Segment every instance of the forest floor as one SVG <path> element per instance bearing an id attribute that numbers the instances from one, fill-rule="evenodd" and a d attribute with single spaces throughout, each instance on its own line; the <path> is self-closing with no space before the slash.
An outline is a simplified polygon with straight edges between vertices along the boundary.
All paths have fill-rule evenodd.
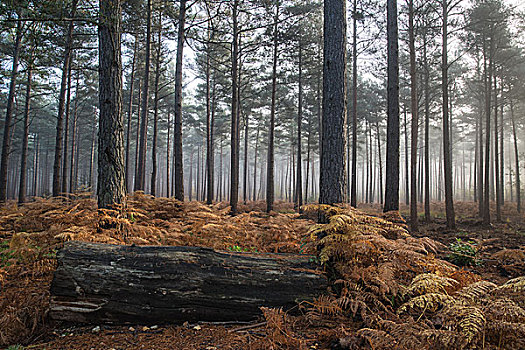
<path id="1" fill-rule="evenodd" d="M 153 197 L 137 193 L 129 197 L 126 209 L 98 212 L 95 201 L 85 195 L 55 199 L 41 199 L 19 207 L 13 202 L 0 210 L 0 344 L 11 349 L 322 349 L 329 348 L 350 349 L 467 348 L 486 344 L 486 349 L 499 348 L 519 349 L 525 347 L 525 301 L 521 276 L 525 275 L 525 217 L 510 203 L 503 208 L 503 222 L 484 228 L 477 216 L 475 203 L 456 202 L 458 229 L 452 232 L 445 229 L 444 208 L 441 203 L 432 203 L 432 223 L 422 223 L 419 232 L 409 235 L 401 217 L 395 213 L 382 214 L 379 206 L 362 204 L 357 211 L 346 208 L 324 209 L 332 219 L 328 225 L 317 226 L 310 209 L 303 215 L 296 214 L 291 203 L 277 203 L 275 213 L 264 214 L 265 202 L 253 202 L 240 206 L 240 215 L 231 217 L 226 202 L 207 206 L 199 202 L 181 203 L 171 199 Z M 342 235 L 330 235 L 322 241 L 320 260 L 326 264 L 331 262 L 338 272 L 340 286 L 332 295 L 300 308 L 300 313 L 291 315 L 277 309 L 264 309 L 260 319 L 250 324 L 227 324 L 137 325 L 121 327 L 100 325 L 69 325 L 51 321 L 47 317 L 49 289 L 56 263 L 56 252 L 66 239 L 115 244 L 204 246 L 224 251 L 265 252 L 312 254 L 320 250 L 314 234 L 331 230 Z M 483 305 L 465 304 L 470 314 L 483 310 L 483 326 L 454 314 L 458 328 L 447 323 L 447 316 L 438 313 L 453 308 L 443 300 L 454 293 L 471 293 L 480 298 L 489 290 L 492 296 L 483 297 Z M 428 302 L 417 311 L 417 290 L 422 288 L 441 301 L 441 309 Z M 513 309 L 502 316 L 486 306 L 504 302 L 498 309 Z M 408 208 L 402 207 L 400 213 L 405 217 Z M 497 326 L 498 322 L 509 326 L 505 329 Z M 430 282 L 421 287 L 420 280 Z M 407 316 L 398 316 L 408 309 Z"/>

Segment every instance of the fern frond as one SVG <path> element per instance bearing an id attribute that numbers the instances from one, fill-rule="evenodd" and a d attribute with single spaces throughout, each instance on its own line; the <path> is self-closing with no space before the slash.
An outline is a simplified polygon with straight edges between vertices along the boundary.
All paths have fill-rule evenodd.
<path id="1" fill-rule="evenodd" d="M 501 321 L 517 323 L 525 323 L 525 310 L 512 300 L 504 298 L 492 300 L 487 303 L 484 308 L 485 313 L 489 322 L 497 322 Z"/>
<path id="2" fill-rule="evenodd" d="M 451 297 L 445 294 L 437 293 L 430 293 L 418 296 L 411 299 L 407 302 L 400 306 L 398 313 L 408 312 L 412 310 L 421 311 L 425 312 L 426 311 L 434 312 L 441 308 L 454 302 L 454 298 Z"/>
<path id="3" fill-rule="evenodd" d="M 465 349 L 468 344 L 468 340 L 461 334 L 455 331 L 445 330 L 435 330 L 426 330 L 422 332 L 422 336 L 426 339 L 431 349 Z"/>
<path id="4" fill-rule="evenodd" d="M 449 323 L 453 322 L 452 326 L 460 332 L 466 339 L 469 344 L 481 333 L 484 328 L 485 324 L 485 316 L 483 312 L 479 308 L 475 307 L 465 307 L 454 303 L 454 306 L 450 307 L 445 314 L 451 316 L 453 316 Z"/>
<path id="5" fill-rule="evenodd" d="M 360 337 L 366 340 L 372 349 L 398 349 L 398 343 L 396 339 L 384 331 L 370 328 L 362 328 L 357 332 Z"/>
<path id="6" fill-rule="evenodd" d="M 431 273 L 427 273 L 425 274 L 421 274 L 415 277 L 412 281 L 410 285 L 407 290 L 407 294 L 414 296 L 417 295 L 421 295 L 429 293 L 443 293 L 448 294 L 447 289 L 453 287 L 459 283 L 451 278 L 441 276 Z"/>
<path id="7" fill-rule="evenodd" d="M 511 291 L 516 293 L 520 292 L 521 293 L 525 292 L 525 276 L 521 276 L 510 280 L 501 286 L 495 288 L 495 291 L 500 292 Z"/>
<path id="8" fill-rule="evenodd" d="M 493 342 L 499 345 L 498 348 L 513 349 L 525 349 L 525 324 L 521 323 L 516 323 L 501 321 L 498 322 L 488 322 L 486 329 L 487 337 L 493 339 Z"/>
<path id="9" fill-rule="evenodd" d="M 498 287 L 494 283 L 486 281 L 480 281 L 471 284 L 463 288 L 456 293 L 457 296 L 470 302 L 476 301 L 482 297 L 489 293 L 495 288 Z"/>
<path id="10" fill-rule="evenodd" d="M 503 263 L 507 263 L 520 262 L 524 260 L 525 260 L 525 250 L 523 249 L 503 249 L 493 254 L 492 253 L 492 258 L 496 259 Z"/>

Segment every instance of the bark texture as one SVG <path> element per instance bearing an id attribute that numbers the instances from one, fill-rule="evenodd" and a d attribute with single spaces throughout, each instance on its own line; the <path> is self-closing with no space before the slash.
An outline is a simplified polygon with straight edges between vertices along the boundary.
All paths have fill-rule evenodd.
<path id="1" fill-rule="evenodd" d="M 273 210 L 275 192 L 274 187 L 274 169 L 275 165 L 274 152 L 275 122 L 276 96 L 277 78 L 278 42 L 279 7 L 277 5 L 274 21 L 273 53 L 272 74 L 272 81 L 271 104 L 270 118 L 268 138 L 267 167 L 266 201 L 267 205 L 267 213 Z"/>
<path id="2" fill-rule="evenodd" d="M 230 203 L 232 216 L 237 213 L 239 178 L 239 115 L 238 110 L 239 106 L 238 83 L 238 60 L 239 56 L 238 43 L 239 38 L 238 21 L 238 10 L 239 2 L 238 0 L 234 0 L 232 11 L 233 26 L 232 59 L 232 66 L 231 70 L 232 86 L 231 129 L 231 149 L 230 154 L 231 158 L 230 165 L 230 174 L 231 178 L 230 183 Z"/>
<path id="3" fill-rule="evenodd" d="M 414 17 L 414 7 L 413 0 L 409 0 L 408 4 L 409 10 L 409 26 L 408 30 L 409 36 L 410 66 L 411 107 L 411 114 L 412 118 L 411 123 L 411 157 L 410 180 L 410 221 L 411 229 L 414 233 L 418 231 L 417 194 L 417 171 L 418 163 L 417 159 L 418 155 L 418 130 L 419 126 L 418 119 L 418 99 L 417 82 L 416 61 Z"/>
<path id="4" fill-rule="evenodd" d="M 388 115 L 387 124 L 387 144 L 386 167 L 386 182 L 384 211 L 386 212 L 399 209 L 399 124 L 399 74 L 398 51 L 397 0 L 387 0 L 387 15 L 388 67 L 387 98 L 388 102 L 387 111 Z"/>
<path id="5" fill-rule="evenodd" d="M 68 83 L 68 78 L 70 70 L 71 58 L 73 39 L 74 21 L 70 21 L 67 34 L 63 63 L 62 74 L 59 98 L 57 123 L 56 130 L 55 152 L 53 170 L 53 196 L 55 197 L 60 195 L 62 188 L 62 184 L 60 176 L 62 162 L 63 150 L 63 131 L 64 117 L 66 109 L 66 95 Z M 75 18 L 78 0 L 73 0 L 71 11 L 71 18 Z"/>
<path id="6" fill-rule="evenodd" d="M 173 184 L 174 188 L 174 195 L 177 200 L 184 201 L 184 187 L 183 164 L 182 139 L 182 82 L 183 50 L 185 34 L 184 32 L 186 13 L 186 0 L 180 0 L 177 49 L 175 79 L 175 99 L 174 122 L 173 150 L 174 162 Z"/>
<path id="7" fill-rule="evenodd" d="M 142 103 L 140 119 L 140 137 L 138 157 L 137 178 L 136 176 L 134 190 L 137 191 L 145 190 L 146 168 L 147 138 L 149 115 L 149 85 L 151 54 L 151 19 L 152 7 L 151 0 L 147 0 L 146 28 L 147 26 L 145 45 L 145 62 L 143 82 L 144 81 L 142 96 Z"/>
<path id="8" fill-rule="evenodd" d="M 447 224 L 447 228 L 451 229 L 455 229 L 455 217 L 453 201 L 453 190 L 452 167 L 452 157 L 451 146 L 449 110 L 448 77 L 448 50 L 447 46 L 448 42 L 448 0 L 442 0 L 442 16 L 443 20 L 442 29 L 442 83 L 443 107 L 442 106 L 443 115 L 443 148 L 444 170 L 445 194 L 445 201 Z"/>
<path id="9" fill-rule="evenodd" d="M 70 241 L 57 253 L 58 265 L 52 284 L 50 314 L 53 319 L 78 322 L 123 324 L 128 323 L 137 324 L 179 323 L 186 321 L 240 321 L 251 320 L 260 315 L 260 306 L 291 308 L 299 301 L 312 299 L 326 291 L 326 278 L 315 269 L 308 256 L 265 254 L 256 255 L 218 252 L 208 248 L 192 247 L 170 247 L 154 246 L 142 247 L 99 244 Z"/>
<path id="10" fill-rule="evenodd" d="M 18 73 L 18 69 L 21 43 L 22 39 L 22 21 L 18 21 L 17 25 L 15 42 L 13 52 L 13 57 L 7 104 L 6 109 L 6 115 L 4 125 L 4 130 L 2 146 L 2 150 L 0 164 L 0 202 L 5 202 L 7 198 L 7 178 L 8 166 L 11 144 L 11 133 L 12 121 L 14 112 L 15 98 L 16 81 Z"/>
<path id="11" fill-rule="evenodd" d="M 335 0 L 325 0 L 324 5 L 324 48 L 323 71 L 323 114 L 321 131 L 322 135 L 321 139 L 320 182 L 320 192 L 319 203 L 328 204 L 340 203 L 344 201 L 345 187 L 345 154 L 346 142 L 345 138 L 346 110 L 346 71 L 345 67 L 346 59 L 346 2 Z"/>
<path id="12" fill-rule="evenodd" d="M 100 8 L 98 33 L 99 39 L 99 107 L 100 111 L 99 122 L 98 165 L 98 174 L 97 191 L 99 208 L 108 208 L 123 201 L 125 194 L 125 176 L 123 138 L 122 101 L 122 74 L 121 51 L 121 5 L 120 0 L 100 0 L 99 4 Z"/>
<path id="13" fill-rule="evenodd" d="M 31 95 L 32 75 L 33 65 L 33 52 L 27 69 L 27 74 L 26 91 L 24 109 L 24 129 L 22 145 L 22 150 L 20 172 L 19 197 L 18 201 L 20 204 L 26 202 L 27 182 L 27 166 L 28 150 L 29 128 L 30 121 L 29 120 L 30 109 Z"/>

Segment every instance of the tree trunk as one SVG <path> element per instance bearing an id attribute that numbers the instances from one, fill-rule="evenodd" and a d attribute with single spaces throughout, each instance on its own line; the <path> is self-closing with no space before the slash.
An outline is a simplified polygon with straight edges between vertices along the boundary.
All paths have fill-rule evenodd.
<path id="1" fill-rule="evenodd" d="M 206 2 L 206 7 L 208 19 L 208 29 L 207 27 L 208 38 L 206 56 L 206 139 L 207 143 L 206 152 L 207 186 L 207 196 L 206 200 L 207 204 L 212 204 L 214 195 L 214 168 L 213 157 L 214 153 L 213 136 L 213 126 L 212 113 L 211 109 L 215 108 L 215 104 L 211 107 L 211 95 L 210 97 L 211 83 L 210 61 L 211 41 L 213 36 L 212 20 L 207 3 Z M 213 93 L 215 97 L 215 87 Z"/>
<path id="2" fill-rule="evenodd" d="M 404 128 L 404 135 L 405 143 L 404 141 L 405 155 L 405 203 L 408 207 L 410 204 L 410 187 L 409 164 L 409 145 L 408 132 L 407 111 L 406 106 L 403 106 Z"/>
<path id="3" fill-rule="evenodd" d="M 503 181 L 504 179 L 500 177 L 500 163 L 499 152 L 500 154 L 498 132 L 499 132 L 498 121 L 498 97 L 497 80 L 494 76 L 494 123 L 494 162 L 495 181 L 496 203 L 496 221 L 501 223 L 501 190 L 500 181 Z"/>
<path id="4" fill-rule="evenodd" d="M 2 146 L 2 150 L 0 164 L 0 202 L 5 202 L 7 199 L 7 179 L 8 167 L 11 143 L 11 130 L 14 111 L 16 83 L 18 72 L 20 49 L 22 38 L 22 21 L 18 21 L 17 23 L 15 43 L 13 51 L 13 57 L 7 104 L 6 109 L 6 113 Z"/>
<path id="5" fill-rule="evenodd" d="M 381 205 L 383 202 L 383 180 L 382 165 L 382 161 L 381 140 L 381 136 L 380 131 L 379 124 L 380 123 L 376 122 L 377 143 L 378 153 L 377 155 L 378 159 L 378 163 L 379 183 L 379 198 Z"/>
<path id="6" fill-rule="evenodd" d="M 36 136 L 35 145 L 33 169 L 33 196 L 36 197 L 38 196 L 39 184 L 39 169 L 40 147 L 40 138 L 38 134 Z"/>
<path id="7" fill-rule="evenodd" d="M 70 121 L 71 89 L 71 78 L 72 80 L 71 71 L 71 62 L 70 62 L 67 80 L 66 104 L 65 111 L 65 125 L 64 130 L 63 153 L 62 175 L 61 178 L 62 183 L 61 186 L 61 193 L 68 193 L 68 157 L 68 145 L 69 137 Z"/>
<path id="8" fill-rule="evenodd" d="M 303 204 L 302 181 L 302 146 L 301 141 L 302 135 L 302 116 L 303 112 L 302 101 L 303 90 L 302 79 L 302 44 L 299 39 L 299 60 L 298 65 L 299 73 L 298 77 L 299 89 L 298 103 L 297 126 L 297 153 L 296 186 L 296 209 L 301 213 L 301 208 Z"/>
<path id="9" fill-rule="evenodd" d="M 78 124 L 77 126 L 78 118 L 78 112 L 79 90 L 79 79 L 80 75 L 78 72 L 76 76 L 75 91 L 75 99 L 73 113 L 72 138 L 71 143 L 70 164 L 69 185 L 70 187 L 69 192 L 74 193 L 76 190 L 76 178 L 74 181 L 74 176 L 76 164 L 79 160 L 75 158 L 75 151 L 77 140 L 77 132 Z"/>
<path id="10" fill-rule="evenodd" d="M 250 114 L 246 113 L 244 123 L 245 123 L 244 138 L 244 155 L 243 178 L 243 200 L 245 205 L 247 200 L 248 198 L 248 151 L 249 129 L 248 125 L 249 119 L 249 115 Z"/>
<path id="11" fill-rule="evenodd" d="M 257 201 L 257 185 L 256 181 L 257 177 L 257 164 L 259 142 L 260 127 L 258 124 L 257 130 L 256 141 L 254 155 L 254 165 L 253 184 L 253 201 Z"/>
<path id="12" fill-rule="evenodd" d="M 430 166 L 429 147 L 430 149 L 429 140 L 430 107 L 430 71 L 427 54 L 427 43 L 426 28 L 424 34 L 423 58 L 425 71 L 424 76 L 424 89 L 425 127 L 425 134 L 424 136 L 425 140 L 424 161 L 425 171 L 424 180 L 425 196 L 424 201 L 425 221 L 429 224 L 431 220 L 430 203 L 431 192 L 430 194 Z"/>
<path id="13" fill-rule="evenodd" d="M 88 183 L 90 190 L 94 192 L 93 187 L 94 169 L 95 153 L 96 131 L 97 131 L 96 124 L 97 120 L 96 119 L 96 114 L 94 114 L 93 122 L 92 127 L 91 143 L 90 156 L 89 175 L 88 179 Z M 46 154 L 46 166 L 47 164 L 47 152 Z"/>
<path id="14" fill-rule="evenodd" d="M 501 88 L 500 86 L 501 96 L 502 100 L 499 106 L 500 110 L 500 140 L 499 138 L 500 146 L 500 188 L 501 186 L 500 193 L 500 202 L 503 207 L 505 199 L 505 192 L 504 169 L 504 116 L 503 114 L 504 110 L 503 87 L 503 83 L 501 78 L 500 82 Z"/>
<path id="15" fill-rule="evenodd" d="M 298 301 L 311 300 L 326 292 L 327 280 L 314 263 L 309 262 L 312 257 L 297 255 L 228 253 L 200 247 L 122 246 L 70 241 L 57 253 L 58 265 L 51 287 L 50 315 L 52 319 L 97 324 L 155 324 L 206 321 L 250 321 L 260 316 L 260 307 L 281 307 L 287 310 L 296 307 Z"/>
<path id="16" fill-rule="evenodd" d="M 154 82 L 154 125 L 152 147 L 152 163 L 151 186 L 150 191 L 153 196 L 156 196 L 157 192 L 156 190 L 157 184 L 157 148 L 158 126 L 159 83 L 160 77 L 161 50 L 162 44 L 162 13 L 160 10 L 159 15 L 159 22 L 158 39 L 156 51 L 155 81 Z"/>
<path id="17" fill-rule="evenodd" d="M 67 34 L 63 65 L 58 108 L 58 112 L 56 132 L 55 150 L 53 170 L 53 197 L 59 196 L 62 188 L 62 183 L 60 177 L 60 172 L 62 163 L 63 149 L 63 127 L 65 110 L 67 86 L 68 78 L 70 70 L 70 65 L 73 39 L 74 21 L 70 21 Z M 73 0 L 70 17 L 75 18 L 78 0 Z"/>
<path id="18" fill-rule="evenodd" d="M 168 107 L 167 116 L 167 127 L 166 134 L 167 132 L 166 147 L 166 196 L 168 199 L 171 195 L 170 188 L 170 132 L 171 128 L 170 121 L 171 123 L 170 116 L 170 110 Z"/>
<path id="19" fill-rule="evenodd" d="M 32 50 L 30 61 L 28 64 L 27 73 L 26 91 L 24 113 L 24 126 L 22 148 L 21 163 L 20 170 L 19 193 L 19 197 L 18 201 L 20 204 L 26 202 L 27 184 L 28 181 L 27 176 L 27 167 L 28 149 L 29 127 L 29 116 L 30 110 L 31 92 L 32 76 L 33 64 L 34 50 Z"/>
<path id="20" fill-rule="evenodd" d="M 418 130 L 419 126 L 418 117 L 418 98 L 417 83 L 416 60 L 415 44 L 414 11 L 413 0 L 408 0 L 409 24 L 408 30 L 409 38 L 410 64 L 410 79 L 411 101 L 411 149 L 410 188 L 410 225 L 413 232 L 418 232 L 417 192 L 417 172 L 418 164 L 417 160 L 418 154 Z"/>
<path id="21" fill-rule="evenodd" d="M 323 98 L 322 139 L 320 173 L 320 193 L 319 202 L 323 204 L 343 203 L 346 190 L 345 172 L 345 153 L 346 143 L 344 131 L 346 120 L 346 70 L 345 66 L 346 60 L 346 2 L 334 0 L 324 0 L 324 40 L 323 85 Z"/>
<path id="22" fill-rule="evenodd" d="M 350 203 L 352 207 L 357 207 L 357 135 L 357 0 L 353 0 L 353 27 L 352 60 L 353 64 L 352 83 L 352 154 L 351 177 L 351 193 L 350 195 L 351 199 Z"/>
<path id="23" fill-rule="evenodd" d="M 100 8 L 98 33 L 99 37 L 99 108 L 100 112 L 99 123 L 98 170 L 98 182 L 97 191 L 99 208 L 109 208 L 116 204 L 121 204 L 125 197 L 125 174 L 123 154 L 122 87 L 121 40 L 121 5 L 120 0 L 100 0 L 99 4 Z"/>
<path id="24" fill-rule="evenodd" d="M 147 137 L 149 113 L 149 84 L 151 53 L 151 25 L 152 7 L 151 0 L 147 0 L 145 52 L 145 64 L 143 82 L 144 84 L 142 88 L 142 102 L 140 122 L 140 134 L 138 158 L 138 164 L 137 177 L 135 181 L 134 191 L 145 191 L 145 185 L 146 164 L 147 142 Z"/>
<path id="25" fill-rule="evenodd" d="M 478 203 L 478 216 L 482 218 L 484 215 L 484 208 L 483 210 L 484 202 L 484 186 L 483 163 L 484 165 L 483 152 L 483 102 L 480 98 L 479 113 L 479 120 L 478 118 L 479 128 L 478 140 L 479 148 L 479 162 L 477 171 L 477 175 Z M 481 81 L 481 75 L 478 62 L 477 67 L 477 72 Z M 486 71 L 484 71 L 484 83 L 486 78 Z"/>
<path id="26" fill-rule="evenodd" d="M 269 212 L 273 210 L 275 195 L 275 177 L 274 170 L 275 172 L 274 145 L 275 119 L 276 99 L 277 77 L 278 44 L 278 33 L 279 11 L 279 2 L 276 2 L 276 8 L 274 17 L 273 40 L 272 77 L 271 106 L 268 140 L 267 165 L 266 198 L 266 211 Z"/>
<path id="27" fill-rule="evenodd" d="M 239 4 L 239 0 L 234 0 L 232 10 L 233 28 L 232 49 L 232 65 L 231 72 L 232 86 L 231 129 L 230 160 L 230 200 L 231 214 L 236 216 L 238 203 L 239 189 L 239 114 L 238 112 L 239 108 L 238 71 L 239 49 L 238 10 Z"/>
<path id="28" fill-rule="evenodd" d="M 521 210 L 521 192 L 519 159 L 518 142 L 516 130 L 516 126 L 514 114 L 514 108 L 513 101 L 511 98 L 510 103 L 511 118 L 512 126 L 514 146 L 515 166 L 516 190 L 517 206 L 517 210 L 520 214 Z"/>
<path id="29" fill-rule="evenodd" d="M 131 72 L 129 93 L 128 110 L 127 124 L 126 139 L 125 160 L 126 186 L 126 190 L 129 192 L 132 188 L 131 178 L 132 179 L 130 171 L 131 170 L 130 161 L 130 150 L 131 128 L 131 124 L 133 108 L 133 98 L 136 64 L 138 48 L 138 39 L 139 38 L 135 37 Z"/>
<path id="30" fill-rule="evenodd" d="M 386 176 L 388 180 L 386 184 L 384 210 L 386 212 L 399 209 L 399 75 L 398 52 L 398 36 L 397 13 L 397 0 L 387 0 L 387 21 L 388 65 L 387 100 L 388 98 L 387 137 Z"/>
<path id="31" fill-rule="evenodd" d="M 174 122 L 173 150 L 174 160 L 174 172 L 173 176 L 174 194 L 175 198 L 181 201 L 184 201 L 184 187 L 183 164 L 182 135 L 182 79 L 183 57 L 183 50 L 185 38 L 186 3 L 186 0 L 180 0 L 177 47 L 175 78 L 175 99 Z"/>
<path id="32" fill-rule="evenodd" d="M 493 41 L 490 42 L 490 52 L 487 52 L 486 42 L 485 40 L 483 45 L 484 65 L 485 105 L 486 130 L 485 131 L 485 156 L 484 189 L 484 193 L 483 200 L 484 198 L 483 213 L 483 223 L 488 226 L 490 223 L 490 167 L 490 124 L 491 106 L 492 72 L 493 65 L 492 63 Z M 488 61 L 488 67 L 487 68 L 487 60 Z"/>
<path id="33" fill-rule="evenodd" d="M 442 0 L 442 17 L 443 21 L 442 26 L 442 75 L 443 113 L 443 147 L 445 190 L 445 201 L 447 224 L 447 228 L 451 229 L 455 229 L 455 217 L 453 199 L 452 159 L 450 140 L 449 111 L 448 88 L 448 51 L 447 47 L 448 37 L 448 0 Z"/>
<path id="34" fill-rule="evenodd" d="M 141 102 L 142 94 L 141 81 L 139 78 L 138 84 L 138 88 L 137 109 L 136 134 L 135 137 L 135 163 L 134 186 L 134 190 L 137 185 L 135 184 L 138 180 L 139 176 L 139 155 L 140 147 L 139 149 L 140 137 L 140 130 L 141 108 Z"/>

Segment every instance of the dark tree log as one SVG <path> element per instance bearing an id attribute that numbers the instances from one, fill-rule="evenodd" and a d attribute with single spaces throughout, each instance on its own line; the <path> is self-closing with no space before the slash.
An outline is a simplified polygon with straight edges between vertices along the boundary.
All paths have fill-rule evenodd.
<path id="1" fill-rule="evenodd" d="M 291 308 L 299 301 L 311 299 L 326 290 L 326 278 L 315 270 L 315 264 L 309 263 L 309 256 L 265 254 L 249 254 L 218 252 L 208 248 L 151 246 L 138 247 L 88 243 L 70 241 L 58 253 L 58 266 L 52 284 L 50 314 L 53 319 L 77 322 L 123 324 L 146 324 L 179 323 L 185 321 L 249 321 L 260 315 L 260 306 Z"/>

